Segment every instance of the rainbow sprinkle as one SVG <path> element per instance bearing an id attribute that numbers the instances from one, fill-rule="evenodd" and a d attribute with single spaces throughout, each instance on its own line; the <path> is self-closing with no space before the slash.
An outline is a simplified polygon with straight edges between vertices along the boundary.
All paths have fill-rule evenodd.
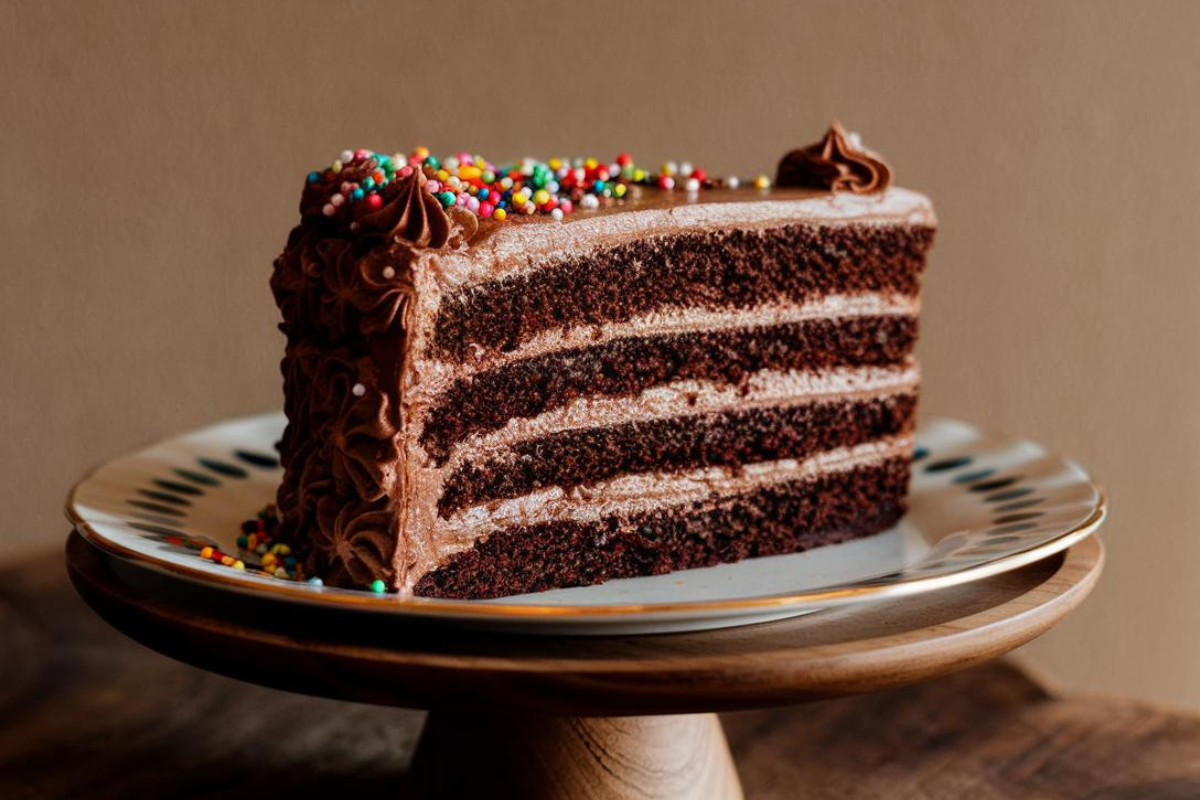
<path id="1" fill-rule="evenodd" d="M 444 209 L 460 207 L 482 219 L 504 220 L 513 215 L 543 215 L 558 220 L 578 209 L 595 209 L 603 203 L 624 199 L 632 185 L 653 186 L 665 190 L 682 189 L 692 193 L 713 185 L 736 184 L 736 180 L 711 181 L 703 170 L 686 163 L 667 162 L 655 173 L 637 166 L 626 152 L 609 164 L 592 159 L 553 158 L 545 162 L 529 159 L 499 167 L 481 156 L 465 152 L 439 159 L 422 146 L 409 153 L 388 155 L 365 149 L 343 151 L 327 169 L 308 173 L 307 181 L 326 190 L 320 212 L 327 217 L 337 216 L 362 203 L 371 211 L 383 206 L 383 193 L 389 184 L 421 170 L 427 180 L 425 189 L 437 199 Z"/>

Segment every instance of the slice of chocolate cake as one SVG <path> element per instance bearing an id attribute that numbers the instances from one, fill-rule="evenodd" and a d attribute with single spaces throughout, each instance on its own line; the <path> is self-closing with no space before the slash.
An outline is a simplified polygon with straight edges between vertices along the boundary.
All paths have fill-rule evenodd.
<path id="1" fill-rule="evenodd" d="M 421 150 L 408 157 L 349 151 L 325 171 L 310 173 L 296 227 L 271 279 L 288 342 L 283 367 L 288 425 L 280 446 L 285 475 L 277 500 L 282 534 L 326 583 L 362 587 L 380 579 L 402 594 L 482 599 L 803 550 L 880 532 L 903 515 L 919 375 L 911 354 L 917 331 L 920 274 L 934 233 L 934 213 L 924 196 L 889 186 L 888 167 L 835 126 L 823 142 L 785 156 L 774 187 L 709 180 L 699 169 L 648 176 L 628 161 L 526 163 L 501 169 L 467 154 L 440 162 Z"/>

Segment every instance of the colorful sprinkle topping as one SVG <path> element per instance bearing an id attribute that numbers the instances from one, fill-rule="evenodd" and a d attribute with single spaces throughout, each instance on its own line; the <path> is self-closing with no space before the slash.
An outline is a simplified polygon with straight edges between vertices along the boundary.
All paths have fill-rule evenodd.
<path id="1" fill-rule="evenodd" d="M 543 215 L 558 220 L 578 209 L 590 209 L 626 197 L 633 185 L 692 192 L 733 181 L 714 180 L 688 163 L 665 162 L 656 173 L 636 165 L 628 153 L 622 153 L 613 161 L 605 164 L 595 159 L 554 158 L 544 162 L 531 159 L 499 166 L 476 154 L 464 153 L 441 158 L 432 155 L 426 147 L 417 147 L 412 153 L 388 155 L 369 150 L 345 150 L 327 169 L 308 173 L 307 181 L 327 190 L 321 197 L 321 214 L 332 217 L 344 214 L 359 203 L 371 211 L 382 207 L 387 186 L 420 170 L 426 178 L 425 188 L 444 208 L 459 207 L 482 219 L 504 220 L 513 215 Z"/>
<path id="2" fill-rule="evenodd" d="M 242 523 L 237 542 L 238 556 L 225 553 L 214 547 L 205 547 L 199 551 L 200 557 L 235 569 L 253 571 L 283 579 L 295 580 L 304 578 L 302 567 L 292 555 L 291 548 L 286 544 L 275 540 L 279 524 L 275 506 L 268 506 L 257 514 L 256 518 Z"/>

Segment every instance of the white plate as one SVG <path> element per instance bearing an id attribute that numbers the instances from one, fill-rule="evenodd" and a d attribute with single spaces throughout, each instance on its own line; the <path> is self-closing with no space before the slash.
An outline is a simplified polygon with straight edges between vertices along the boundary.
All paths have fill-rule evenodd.
<path id="1" fill-rule="evenodd" d="M 798 554 L 751 559 L 740 563 L 485 601 L 406 599 L 279 579 L 254 570 L 240 571 L 200 558 L 196 549 L 206 543 L 233 554 L 241 522 L 272 501 L 281 473 L 273 453 L 285 419 L 278 413 L 224 421 L 174 438 L 106 464 L 76 486 L 67 504 L 67 515 L 89 542 L 132 562 L 193 581 L 279 600 L 402 615 L 429 621 L 528 633 L 591 635 L 655 633 L 743 625 L 794 616 L 836 604 L 896 597 L 977 580 L 1039 560 L 1066 548 L 1093 532 L 1104 519 L 1104 496 L 1082 469 L 1029 441 L 987 436 L 963 422 L 936 419 L 920 427 L 907 516 L 896 526 L 880 535 Z"/>

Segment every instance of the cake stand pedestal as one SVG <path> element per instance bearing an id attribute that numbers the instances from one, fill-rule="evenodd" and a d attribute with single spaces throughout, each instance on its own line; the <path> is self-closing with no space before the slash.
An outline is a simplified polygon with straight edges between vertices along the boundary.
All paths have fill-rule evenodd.
<path id="1" fill-rule="evenodd" d="M 531 798 L 739 798 L 742 792 L 716 711 L 789 704 L 892 687 L 972 666 L 1007 652 L 1051 628 L 1086 597 L 1100 574 L 1104 551 L 1095 536 L 1045 561 L 982 581 L 893 601 L 848 606 L 774 623 L 704 632 L 613 638 L 516 636 L 414 624 L 399 618 L 252 598 L 179 580 L 112 559 L 73 534 L 67 544 L 68 569 L 75 587 L 94 610 L 127 635 L 171 657 L 226 675 L 287 690 L 368 703 L 432 709 L 414 759 L 413 773 L 429 797 L 474 795 Z"/>

